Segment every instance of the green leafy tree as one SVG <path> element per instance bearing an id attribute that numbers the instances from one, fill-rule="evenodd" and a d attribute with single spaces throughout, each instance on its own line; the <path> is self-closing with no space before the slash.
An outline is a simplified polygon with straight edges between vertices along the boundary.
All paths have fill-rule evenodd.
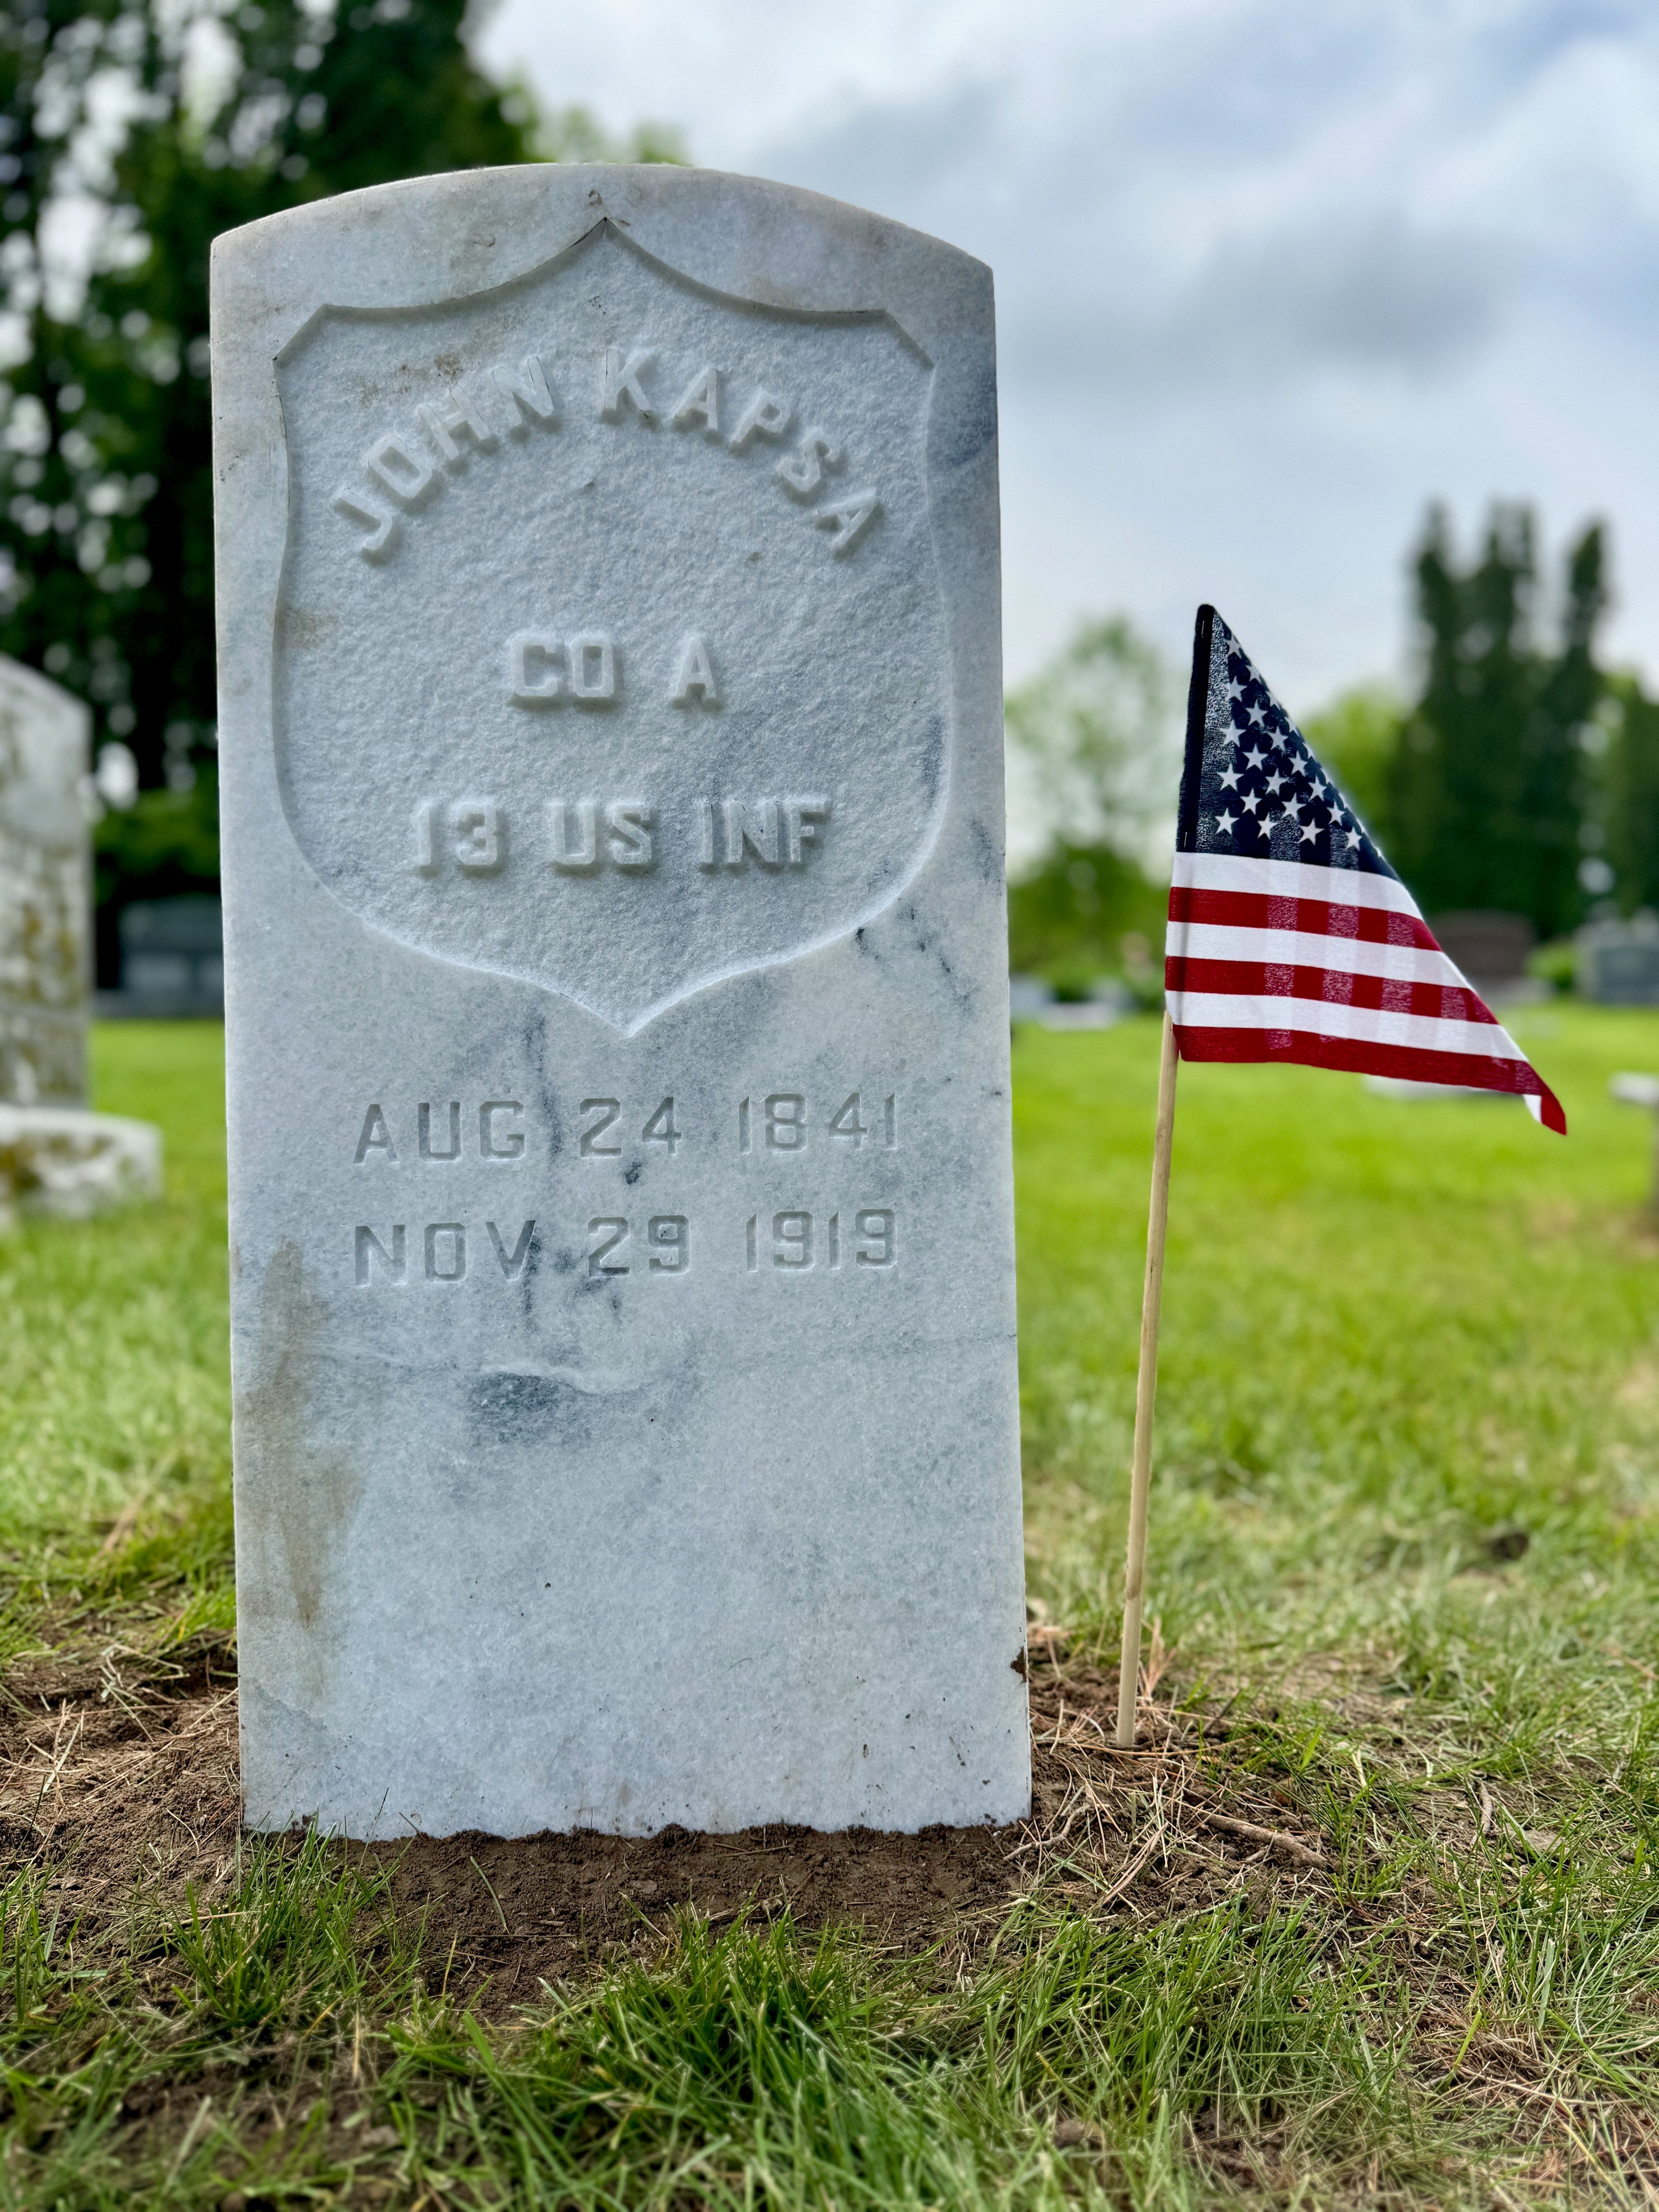
<path id="1" fill-rule="evenodd" d="M 1042 861 L 1010 886 L 1010 958 L 1016 969 L 1043 973 L 1066 988 L 1080 988 L 1082 977 L 1124 968 L 1124 939 L 1143 938 L 1160 928 L 1165 893 L 1148 878 L 1145 863 L 1152 839 L 1173 816 L 1179 767 L 1171 678 L 1158 651 L 1121 616 L 1087 621 L 1047 666 L 1006 700 L 1011 765 L 1048 841 Z"/>
<path id="2" fill-rule="evenodd" d="M 1579 877 L 1589 771 L 1586 738 L 1605 681 L 1595 661 L 1595 632 L 1607 605 L 1602 529 L 1591 526 L 1567 556 L 1559 645 L 1553 653 L 1537 642 L 1537 566 L 1533 517 L 1524 507 L 1495 507 L 1479 562 L 1460 573 L 1443 514 L 1434 510 L 1416 561 L 1417 611 L 1424 642 L 1423 696 L 1406 725 L 1386 787 L 1390 856 L 1430 914 L 1456 908 L 1496 909 L 1527 916 L 1545 939 L 1570 929 L 1582 915 L 1586 894 Z"/>
<path id="3" fill-rule="evenodd" d="M 1052 847 L 1037 868 L 1009 886 L 1008 904 L 1010 964 L 1014 972 L 1042 975 L 1066 996 L 1101 974 L 1143 965 L 1161 938 L 1168 894 L 1136 864 L 1106 844 L 1082 845 L 1061 842 Z"/>
<path id="4" fill-rule="evenodd" d="M 1318 759 L 1332 775 L 1368 830 L 1387 849 L 1391 842 L 1390 785 L 1408 714 L 1403 701 L 1386 684 L 1355 686 L 1304 723 L 1304 732 Z"/>
<path id="5" fill-rule="evenodd" d="M 1104 844 L 1128 857 L 1139 857 L 1154 823 L 1173 813 L 1180 761 L 1171 720 L 1173 690 L 1168 671 L 1156 648 L 1121 616 L 1085 621 L 1066 646 L 1037 675 L 1008 696 L 1006 711 L 1009 743 L 1029 776 L 1035 800 L 1053 836 L 1060 843 Z"/>

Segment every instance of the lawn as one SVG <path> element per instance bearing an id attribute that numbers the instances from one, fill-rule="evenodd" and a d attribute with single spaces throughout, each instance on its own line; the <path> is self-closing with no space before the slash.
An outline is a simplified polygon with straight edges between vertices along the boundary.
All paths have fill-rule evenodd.
<path id="1" fill-rule="evenodd" d="M 226 1759 L 233 1669 L 220 1038 L 208 1027 L 106 1027 L 95 1041 L 99 1104 L 164 1125 L 168 1195 L 118 1220 L 24 1226 L 0 1242 L 5 1773 L 0 1779 L 0 2205 L 775 2207 L 1650 2203 L 1659 2186 L 1659 1229 L 1645 1211 L 1652 1167 L 1648 1118 L 1607 1098 L 1613 1070 L 1659 1066 L 1659 1018 L 1550 1005 L 1515 1024 L 1569 1110 L 1565 1143 L 1508 1102 L 1401 1103 L 1310 1071 L 1183 1069 L 1177 1121 L 1148 1590 L 1147 1696 L 1136 1754 L 1108 1749 L 1157 1042 L 1150 1019 L 1093 1036 L 1021 1031 L 1014 1055 L 1024 1439 L 1039 1790 L 1030 1830 L 986 1844 L 981 1887 L 952 1905 L 851 1924 L 803 1887 L 714 1908 L 697 1881 L 638 1881 L 628 1921 L 566 1970 L 506 1981 L 530 1844 L 468 1860 L 494 1948 L 438 1890 L 412 1913 L 407 1865 L 317 1838 L 236 1844 Z M 116 1759 L 199 1794 L 203 1824 L 111 1880 Z M 774 1834 L 784 1869 L 813 1851 Z"/>

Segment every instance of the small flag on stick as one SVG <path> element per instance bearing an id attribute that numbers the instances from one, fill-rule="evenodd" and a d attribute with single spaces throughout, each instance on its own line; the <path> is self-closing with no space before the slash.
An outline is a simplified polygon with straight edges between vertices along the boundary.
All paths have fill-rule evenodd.
<path id="1" fill-rule="evenodd" d="M 1134 1742 L 1156 1367 L 1177 1060 L 1281 1061 L 1519 1095 L 1544 1127 L 1566 1133 L 1561 1104 L 1429 931 L 1418 907 L 1214 608 L 1201 607 L 1197 621 L 1166 951 L 1166 999 L 1138 1382 L 1117 1733 L 1121 1747 Z"/>
<path id="2" fill-rule="evenodd" d="M 1199 612 L 1167 944 L 1166 994 L 1181 1058 L 1188 1060 L 1282 1061 L 1517 1094 L 1547 1127 L 1566 1133 L 1561 1105 L 1431 933 L 1416 904 L 1214 609 Z"/>

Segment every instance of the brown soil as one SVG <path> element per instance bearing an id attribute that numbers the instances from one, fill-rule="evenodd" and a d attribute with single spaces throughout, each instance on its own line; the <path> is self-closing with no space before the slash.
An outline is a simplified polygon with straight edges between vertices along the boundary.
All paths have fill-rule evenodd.
<path id="1" fill-rule="evenodd" d="M 1062 1641 L 1033 1630 L 1031 1698 L 1035 1745 L 1033 1820 L 1006 1830 L 933 1828 L 915 1836 L 771 1827 L 715 1837 L 672 1829 L 643 1841 L 586 1833 L 504 1839 L 477 1834 L 340 1848 L 387 1867 L 399 1916 L 425 1918 L 424 1954 L 451 1990 L 495 2008 L 533 1999 L 538 1983 L 599 1964 L 622 1945 L 652 1949 L 677 1908 L 691 1908 L 716 1925 L 745 1913 L 763 1923 L 786 1909 L 801 1929 L 859 1922 L 878 1940 L 914 1954 L 944 1938 L 969 1948 L 1039 1876 L 1100 1908 L 1152 1912 L 1191 1908 L 1222 1891 L 1246 1888 L 1259 1905 L 1275 1890 L 1325 1881 L 1318 1838 L 1261 1782 L 1239 1778 L 1221 1792 L 1150 1708 L 1135 1754 L 1111 1751 L 1115 1678 L 1065 1661 Z M 125 1917 L 137 1884 L 181 1900 L 187 1883 L 210 1900 L 233 1879 L 240 1832 L 234 1676 L 227 1652 L 204 1649 L 161 1665 L 116 1646 L 94 1667 L 9 1675 L 0 1714 L 0 1868 L 36 1864 L 46 1872 L 52 1901 L 88 1936 Z"/>

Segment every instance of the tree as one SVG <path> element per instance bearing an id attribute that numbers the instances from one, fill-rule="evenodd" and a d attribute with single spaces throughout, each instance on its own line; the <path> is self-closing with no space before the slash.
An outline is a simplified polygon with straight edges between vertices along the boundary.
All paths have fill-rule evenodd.
<path id="1" fill-rule="evenodd" d="M 1051 837 L 1079 846 L 1104 843 L 1129 859 L 1141 856 L 1154 825 L 1174 813 L 1180 757 L 1171 723 L 1172 686 L 1162 658 L 1124 617 L 1115 616 L 1084 622 L 1066 645 L 1037 675 L 1007 697 L 1007 735 L 1018 764 L 1027 772 L 1036 803 Z"/>
<path id="2" fill-rule="evenodd" d="M 1368 830 L 1388 849 L 1393 835 L 1389 799 L 1394 767 L 1407 719 L 1407 708 L 1390 687 L 1373 684 L 1353 687 L 1304 724 L 1304 733 L 1319 760 L 1334 778 Z"/>
<path id="3" fill-rule="evenodd" d="M 1006 713 L 1012 769 L 1040 824 L 1047 847 L 1038 865 L 1013 883 L 1009 894 L 1011 957 L 1015 965 L 1068 981 L 1122 966 L 1122 939 L 1156 933 L 1166 900 L 1145 872 L 1152 840 L 1172 823 L 1179 769 L 1170 677 L 1158 653 L 1121 616 L 1087 621 L 1046 667 L 1008 697 Z"/>
<path id="4" fill-rule="evenodd" d="M 1611 677 L 1598 721 L 1608 741 L 1605 756 L 1605 856 L 1619 903 L 1627 914 L 1639 908 L 1659 909 L 1659 701 L 1647 696 L 1638 677 L 1626 673 Z"/>
<path id="5" fill-rule="evenodd" d="M 1428 912 L 1482 908 L 1526 915 L 1546 939 L 1571 928 L 1583 911 L 1580 836 L 1587 793 L 1587 733 L 1604 684 L 1595 661 L 1595 630 L 1607 605 L 1602 528 L 1590 526 L 1567 557 L 1559 648 L 1552 654 L 1535 642 L 1537 576 L 1533 516 L 1522 507 L 1495 507 L 1480 562 L 1463 574 L 1457 569 L 1443 512 L 1433 510 L 1414 566 L 1424 659 L 1423 695 L 1406 725 L 1386 789 L 1392 858 Z"/>
<path id="6" fill-rule="evenodd" d="M 1009 959 L 1015 973 L 1042 974 L 1064 994 L 1084 995 L 1086 984 L 1103 973 L 1126 967 L 1125 939 L 1160 945 L 1168 895 L 1134 863 L 1105 844 L 1081 845 L 1060 842 L 1052 847 L 1038 867 L 1010 885 L 1008 896 Z"/>

